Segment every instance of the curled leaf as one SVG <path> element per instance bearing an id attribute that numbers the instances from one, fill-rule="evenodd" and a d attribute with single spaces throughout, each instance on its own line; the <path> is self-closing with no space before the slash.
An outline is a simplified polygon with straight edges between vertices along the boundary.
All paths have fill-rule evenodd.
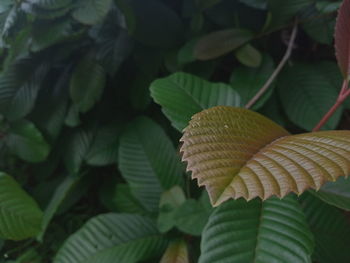
<path id="1" fill-rule="evenodd" d="M 318 189 L 327 181 L 334 181 L 340 176 L 347 176 L 350 171 L 350 131 L 332 131 L 309 133 L 297 135 L 289 135 L 286 130 L 259 114 L 245 109 L 223 106 L 218 106 L 194 115 L 181 140 L 183 144 L 181 150 L 183 154 L 183 160 L 188 163 L 187 170 L 192 171 L 192 177 L 198 180 L 200 186 L 205 185 L 213 205 L 216 206 L 231 198 L 236 199 L 242 197 L 248 200 L 258 197 L 265 200 L 273 195 L 283 197 L 291 192 L 300 194 L 309 188 Z"/>

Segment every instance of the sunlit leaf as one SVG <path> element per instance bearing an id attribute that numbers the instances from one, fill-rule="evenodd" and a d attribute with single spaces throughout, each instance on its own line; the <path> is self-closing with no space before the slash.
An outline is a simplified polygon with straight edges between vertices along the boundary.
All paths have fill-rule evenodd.
<path id="1" fill-rule="evenodd" d="M 189 263 L 189 254 L 186 242 L 179 240 L 180 241 L 175 241 L 170 244 L 161 259 L 160 263 Z"/>
<path id="2" fill-rule="evenodd" d="M 332 131 L 309 133 L 290 136 L 286 130 L 259 114 L 248 110 L 230 107 L 219 106 L 194 115 L 181 140 L 183 144 L 181 150 L 183 154 L 183 160 L 188 162 L 187 170 L 192 171 L 192 178 L 197 179 L 200 186 L 205 185 L 214 207 L 231 198 L 236 199 L 242 197 L 249 200 L 258 197 L 266 199 L 273 195 L 282 197 L 292 191 L 299 194 L 309 188 L 319 189 L 327 181 L 334 181 L 340 176 L 347 176 L 350 171 L 350 131 Z"/>

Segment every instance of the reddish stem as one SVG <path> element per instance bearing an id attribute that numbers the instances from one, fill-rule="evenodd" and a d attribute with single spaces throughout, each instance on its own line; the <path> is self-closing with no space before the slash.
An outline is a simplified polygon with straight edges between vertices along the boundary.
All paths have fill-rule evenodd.
<path id="1" fill-rule="evenodd" d="M 350 89 L 348 89 L 348 79 L 345 79 L 343 83 L 342 88 L 337 99 L 335 103 L 331 108 L 316 126 L 313 130 L 315 133 L 315 131 L 319 131 L 327 122 L 329 119 L 336 111 L 342 104 L 345 100 L 350 94 Z"/>

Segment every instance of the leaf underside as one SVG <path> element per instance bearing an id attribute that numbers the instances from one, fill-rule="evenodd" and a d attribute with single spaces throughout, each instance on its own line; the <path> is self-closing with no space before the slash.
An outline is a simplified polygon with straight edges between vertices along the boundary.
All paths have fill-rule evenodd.
<path id="1" fill-rule="evenodd" d="M 291 135 L 281 127 L 259 114 L 248 110 L 231 107 L 219 106 L 194 115 L 181 140 L 183 144 L 181 150 L 183 154 L 183 160 L 188 163 L 187 170 L 192 171 L 192 177 L 198 180 L 198 184 L 206 187 L 213 205 L 216 206 L 231 198 L 236 199 L 242 197 L 248 200 L 258 197 L 265 200 L 273 195 L 283 197 L 291 192 L 300 194 L 309 188 L 318 189 L 327 181 L 334 181 L 340 176 L 348 176 L 350 169 L 350 131 L 330 131 Z"/>

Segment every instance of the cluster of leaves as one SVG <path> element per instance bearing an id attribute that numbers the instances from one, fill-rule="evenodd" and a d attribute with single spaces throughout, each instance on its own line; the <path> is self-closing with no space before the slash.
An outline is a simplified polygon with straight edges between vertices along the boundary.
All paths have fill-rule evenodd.
<path id="1" fill-rule="evenodd" d="M 285 128 L 253 112 L 228 115 L 224 107 L 218 118 L 227 122 L 210 123 L 218 130 L 230 130 L 237 119 L 250 128 L 240 135 L 241 141 L 225 149 L 221 143 L 209 147 L 217 150 L 219 158 L 249 144 L 249 135 L 258 136 L 249 150 L 253 153 L 272 141 L 291 132 L 311 131 L 337 99 L 343 79 L 336 63 L 332 44 L 336 14 L 340 1 L 320 0 L 278 0 L 0 0 L 0 171 L 0 212 L 1 262 L 108 263 L 159 262 L 163 263 L 296 262 L 350 262 L 350 229 L 348 216 L 345 211 L 350 210 L 350 181 L 342 177 L 334 183 L 328 183 L 317 192 L 311 190 L 299 196 L 290 195 L 282 199 L 228 201 L 214 209 L 209 201 L 216 205 L 235 195 L 251 198 L 257 196 L 268 198 L 276 188 L 273 182 L 263 187 L 264 192 L 243 193 L 239 182 L 223 189 L 216 185 L 230 185 L 231 181 L 217 173 L 213 184 L 203 173 L 209 166 L 192 167 L 193 176 L 200 170 L 200 184 L 205 184 L 210 195 L 191 181 L 180 156 L 178 145 L 182 130 L 186 127 L 194 114 L 218 105 L 240 107 L 247 104 L 274 72 L 287 47 L 293 25 L 297 25 L 299 32 L 288 64 L 253 108 Z M 297 137 L 301 140 L 313 140 L 323 146 L 314 146 L 312 153 L 320 152 L 318 170 L 328 170 L 321 175 L 336 179 L 340 171 L 347 175 L 348 164 L 342 158 L 350 159 L 348 134 L 340 132 L 333 141 L 329 138 Z M 204 148 L 191 142 L 207 141 L 206 132 L 214 129 L 195 117 L 184 136 L 183 157 L 194 165 L 208 159 Z M 345 101 L 323 129 L 347 128 L 349 103 Z M 305 189 L 304 179 L 295 189 L 280 188 L 280 194 Z M 269 153 L 289 143 L 289 137 L 267 149 Z M 319 188 L 325 179 L 315 178 L 314 188 Z M 317 177 L 311 171 L 318 164 L 310 160 L 311 177 Z M 287 170 L 279 180 L 285 181 L 291 171 Z M 330 170 L 321 163 L 335 162 Z M 295 164 L 300 159 L 295 145 Z M 340 154 L 333 151 L 332 146 L 342 150 Z M 249 162 L 246 167 L 253 169 L 255 163 Z M 224 172 L 233 173 L 234 165 Z M 328 160 L 321 153 L 335 157 Z M 339 134 L 345 137 L 339 143 Z"/>

